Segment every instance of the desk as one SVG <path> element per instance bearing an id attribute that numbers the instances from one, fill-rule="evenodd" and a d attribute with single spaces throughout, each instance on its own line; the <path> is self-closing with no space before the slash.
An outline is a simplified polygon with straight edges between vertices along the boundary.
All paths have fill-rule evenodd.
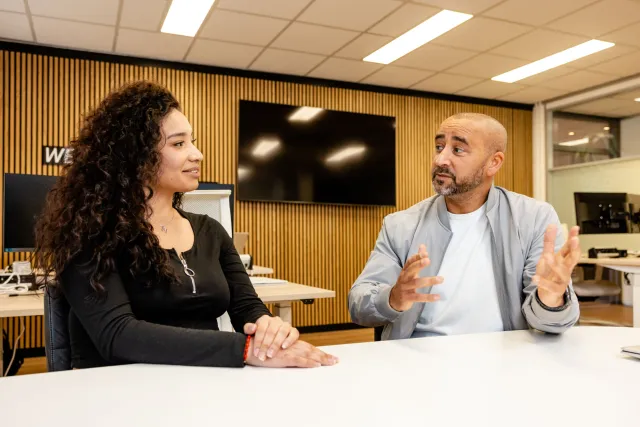
<path id="1" fill-rule="evenodd" d="M 0 380 L 0 413 L 9 427 L 63 425 L 67 427 L 152 425 L 156 427 L 217 425 L 252 426 L 259 424 L 283 426 L 454 426 L 581 426 L 637 425 L 640 415 L 637 387 L 640 382 L 640 361 L 621 356 L 620 347 L 640 343 L 640 330 L 631 328 L 577 327 L 560 336 L 546 335 L 525 331 L 367 343 L 323 348 L 341 359 L 337 366 L 312 369 L 272 369 L 248 367 L 239 369 L 133 365 L 13 377 Z M 29 396 L 37 396 L 37 410 Z"/>
<path id="2" fill-rule="evenodd" d="M 597 265 L 629 274 L 629 279 L 631 283 L 633 296 L 633 324 L 634 328 L 640 328 L 640 257 L 612 258 L 586 258 L 582 257 L 579 262 L 581 264 L 586 264 Z"/>
<path id="3" fill-rule="evenodd" d="M 247 269 L 247 274 L 251 276 L 258 275 L 270 275 L 274 273 L 274 271 L 272 268 L 254 265 L 252 269 L 248 270 Z"/>
<path id="4" fill-rule="evenodd" d="M 312 303 L 315 299 L 335 297 L 335 291 L 292 283 L 282 283 L 284 284 L 264 285 L 255 285 L 256 292 L 263 302 L 274 304 L 273 314 L 279 316 L 285 321 L 292 323 L 291 303 L 294 301 L 302 301 L 307 304 Z M 44 314 L 44 300 L 42 294 L 31 294 L 12 297 L 4 295 L 0 295 L 0 319 L 4 317 L 35 316 Z M 0 340 L 0 378 L 4 373 L 3 369 L 2 350 L 2 340 Z M 0 419 L 2 419 L 2 415 L 0 411 Z"/>

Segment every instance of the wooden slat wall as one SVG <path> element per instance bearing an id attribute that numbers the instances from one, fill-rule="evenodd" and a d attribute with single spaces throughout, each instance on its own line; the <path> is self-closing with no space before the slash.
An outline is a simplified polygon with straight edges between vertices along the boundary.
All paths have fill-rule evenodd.
<path id="1" fill-rule="evenodd" d="M 496 179 L 497 184 L 525 194 L 532 194 L 531 111 L 415 97 L 203 73 L 163 68 L 64 58 L 0 50 L 0 65 L 2 92 L 0 133 L 2 137 L 1 164 L 2 172 L 56 175 L 59 167 L 41 165 L 41 145 L 66 146 L 76 132 L 81 116 L 111 90 L 128 81 L 139 79 L 150 79 L 165 85 L 174 92 L 191 122 L 205 158 L 202 180 L 234 183 L 237 154 L 238 108 L 241 99 L 320 107 L 330 109 L 395 116 L 397 120 L 397 209 L 406 208 L 432 194 L 429 172 L 433 148 L 432 140 L 440 122 L 454 113 L 468 111 L 489 114 L 504 124 L 510 136 L 506 163 Z M 375 207 L 237 202 L 235 230 L 250 232 L 249 250 L 257 264 L 274 267 L 278 277 L 299 283 L 336 290 L 336 299 L 318 301 L 312 306 L 294 304 L 293 315 L 295 326 L 311 326 L 349 322 L 347 296 L 350 285 L 361 271 L 375 242 L 383 217 L 396 209 L 388 207 Z M 29 330 L 21 344 L 26 347 L 41 346 L 41 319 L 31 318 L 26 320 Z M 17 259 L 25 259 L 28 254 L 2 254 L 3 267 Z M 13 335 L 18 331 L 19 321 L 5 320 L 4 325 Z"/>

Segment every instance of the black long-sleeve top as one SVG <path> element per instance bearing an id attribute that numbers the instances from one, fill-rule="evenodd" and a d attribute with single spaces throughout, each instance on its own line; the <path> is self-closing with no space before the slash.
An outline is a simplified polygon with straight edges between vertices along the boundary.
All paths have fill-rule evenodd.
<path id="1" fill-rule="evenodd" d="M 90 272 L 93 266 L 83 266 L 81 262 L 76 262 L 67 267 L 59 279 L 59 283 L 71 307 L 69 328 L 73 368 L 85 368 L 118 364 L 135 363 L 238 367 L 244 365 L 243 356 L 246 337 L 243 333 L 218 331 L 217 318 L 228 311 L 234 330 L 242 332 L 245 322 L 255 322 L 261 315 L 271 315 L 256 293 L 230 237 L 220 223 L 210 217 L 179 211 L 191 224 L 195 236 L 193 248 L 181 254 L 189 267 L 195 272 L 194 282 L 186 275 L 177 251 L 169 250 L 170 263 L 182 283 L 175 285 L 156 285 L 147 286 L 127 273 L 127 266 L 121 266 L 101 283 L 107 291 L 104 295 L 97 295 L 89 283 Z"/>

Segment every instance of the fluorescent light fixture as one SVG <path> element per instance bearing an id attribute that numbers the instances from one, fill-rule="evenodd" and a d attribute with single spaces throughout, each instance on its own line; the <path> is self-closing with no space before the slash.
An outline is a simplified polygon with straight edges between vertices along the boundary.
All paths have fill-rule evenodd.
<path id="1" fill-rule="evenodd" d="M 576 133 L 572 131 L 568 133 L 570 137 L 571 136 L 576 135 L 574 134 Z"/>
<path id="2" fill-rule="evenodd" d="M 579 145 L 588 144 L 590 140 L 589 139 L 588 137 L 559 143 L 558 145 L 565 146 L 575 146 Z"/>
<path id="3" fill-rule="evenodd" d="M 295 110 L 289 117 L 289 121 L 296 122 L 307 122 L 313 119 L 322 112 L 325 110 L 321 108 L 303 106 Z"/>
<path id="4" fill-rule="evenodd" d="M 163 24 L 160 32 L 191 37 L 194 37 L 212 6 L 215 0 L 173 0 Z"/>
<path id="5" fill-rule="evenodd" d="M 534 75 L 565 64 L 614 46 L 615 44 L 594 39 L 531 63 L 492 78 L 493 81 L 512 83 Z"/>
<path id="6" fill-rule="evenodd" d="M 608 131 L 611 129 L 609 128 L 611 127 L 607 126 L 603 128 L 603 130 Z"/>
<path id="7" fill-rule="evenodd" d="M 640 98 L 635 98 L 637 99 L 633 99 L 635 100 L 633 101 L 640 102 Z"/>
<path id="8" fill-rule="evenodd" d="M 360 145 L 357 146 L 349 146 L 341 149 L 337 151 L 326 159 L 326 163 L 339 163 L 351 158 L 358 156 L 364 153 L 367 147 Z"/>
<path id="9" fill-rule="evenodd" d="M 394 61 L 454 28 L 472 18 L 473 15 L 447 10 L 443 10 L 395 39 L 376 51 L 364 58 L 362 61 L 388 64 Z"/>
<path id="10" fill-rule="evenodd" d="M 256 145 L 252 152 L 253 156 L 258 157 L 266 157 L 270 154 L 274 153 L 280 146 L 280 141 L 276 139 L 260 139 Z"/>

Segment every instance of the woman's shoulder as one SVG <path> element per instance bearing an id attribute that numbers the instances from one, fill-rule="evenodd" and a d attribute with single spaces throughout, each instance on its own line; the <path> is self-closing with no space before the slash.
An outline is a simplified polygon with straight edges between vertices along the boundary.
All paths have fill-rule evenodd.
<path id="1" fill-rule="evenodd" d="M 209 232 L 212 233 L 218 233 L 222 230 L 224 230 L 224 228 L 220 222 L 209 216 L 205 214 L 198 214 L 190 212 L 187 212 L 181 209 L 177 209 L 191 224 L 197 236 L 198 235 Z"/>

